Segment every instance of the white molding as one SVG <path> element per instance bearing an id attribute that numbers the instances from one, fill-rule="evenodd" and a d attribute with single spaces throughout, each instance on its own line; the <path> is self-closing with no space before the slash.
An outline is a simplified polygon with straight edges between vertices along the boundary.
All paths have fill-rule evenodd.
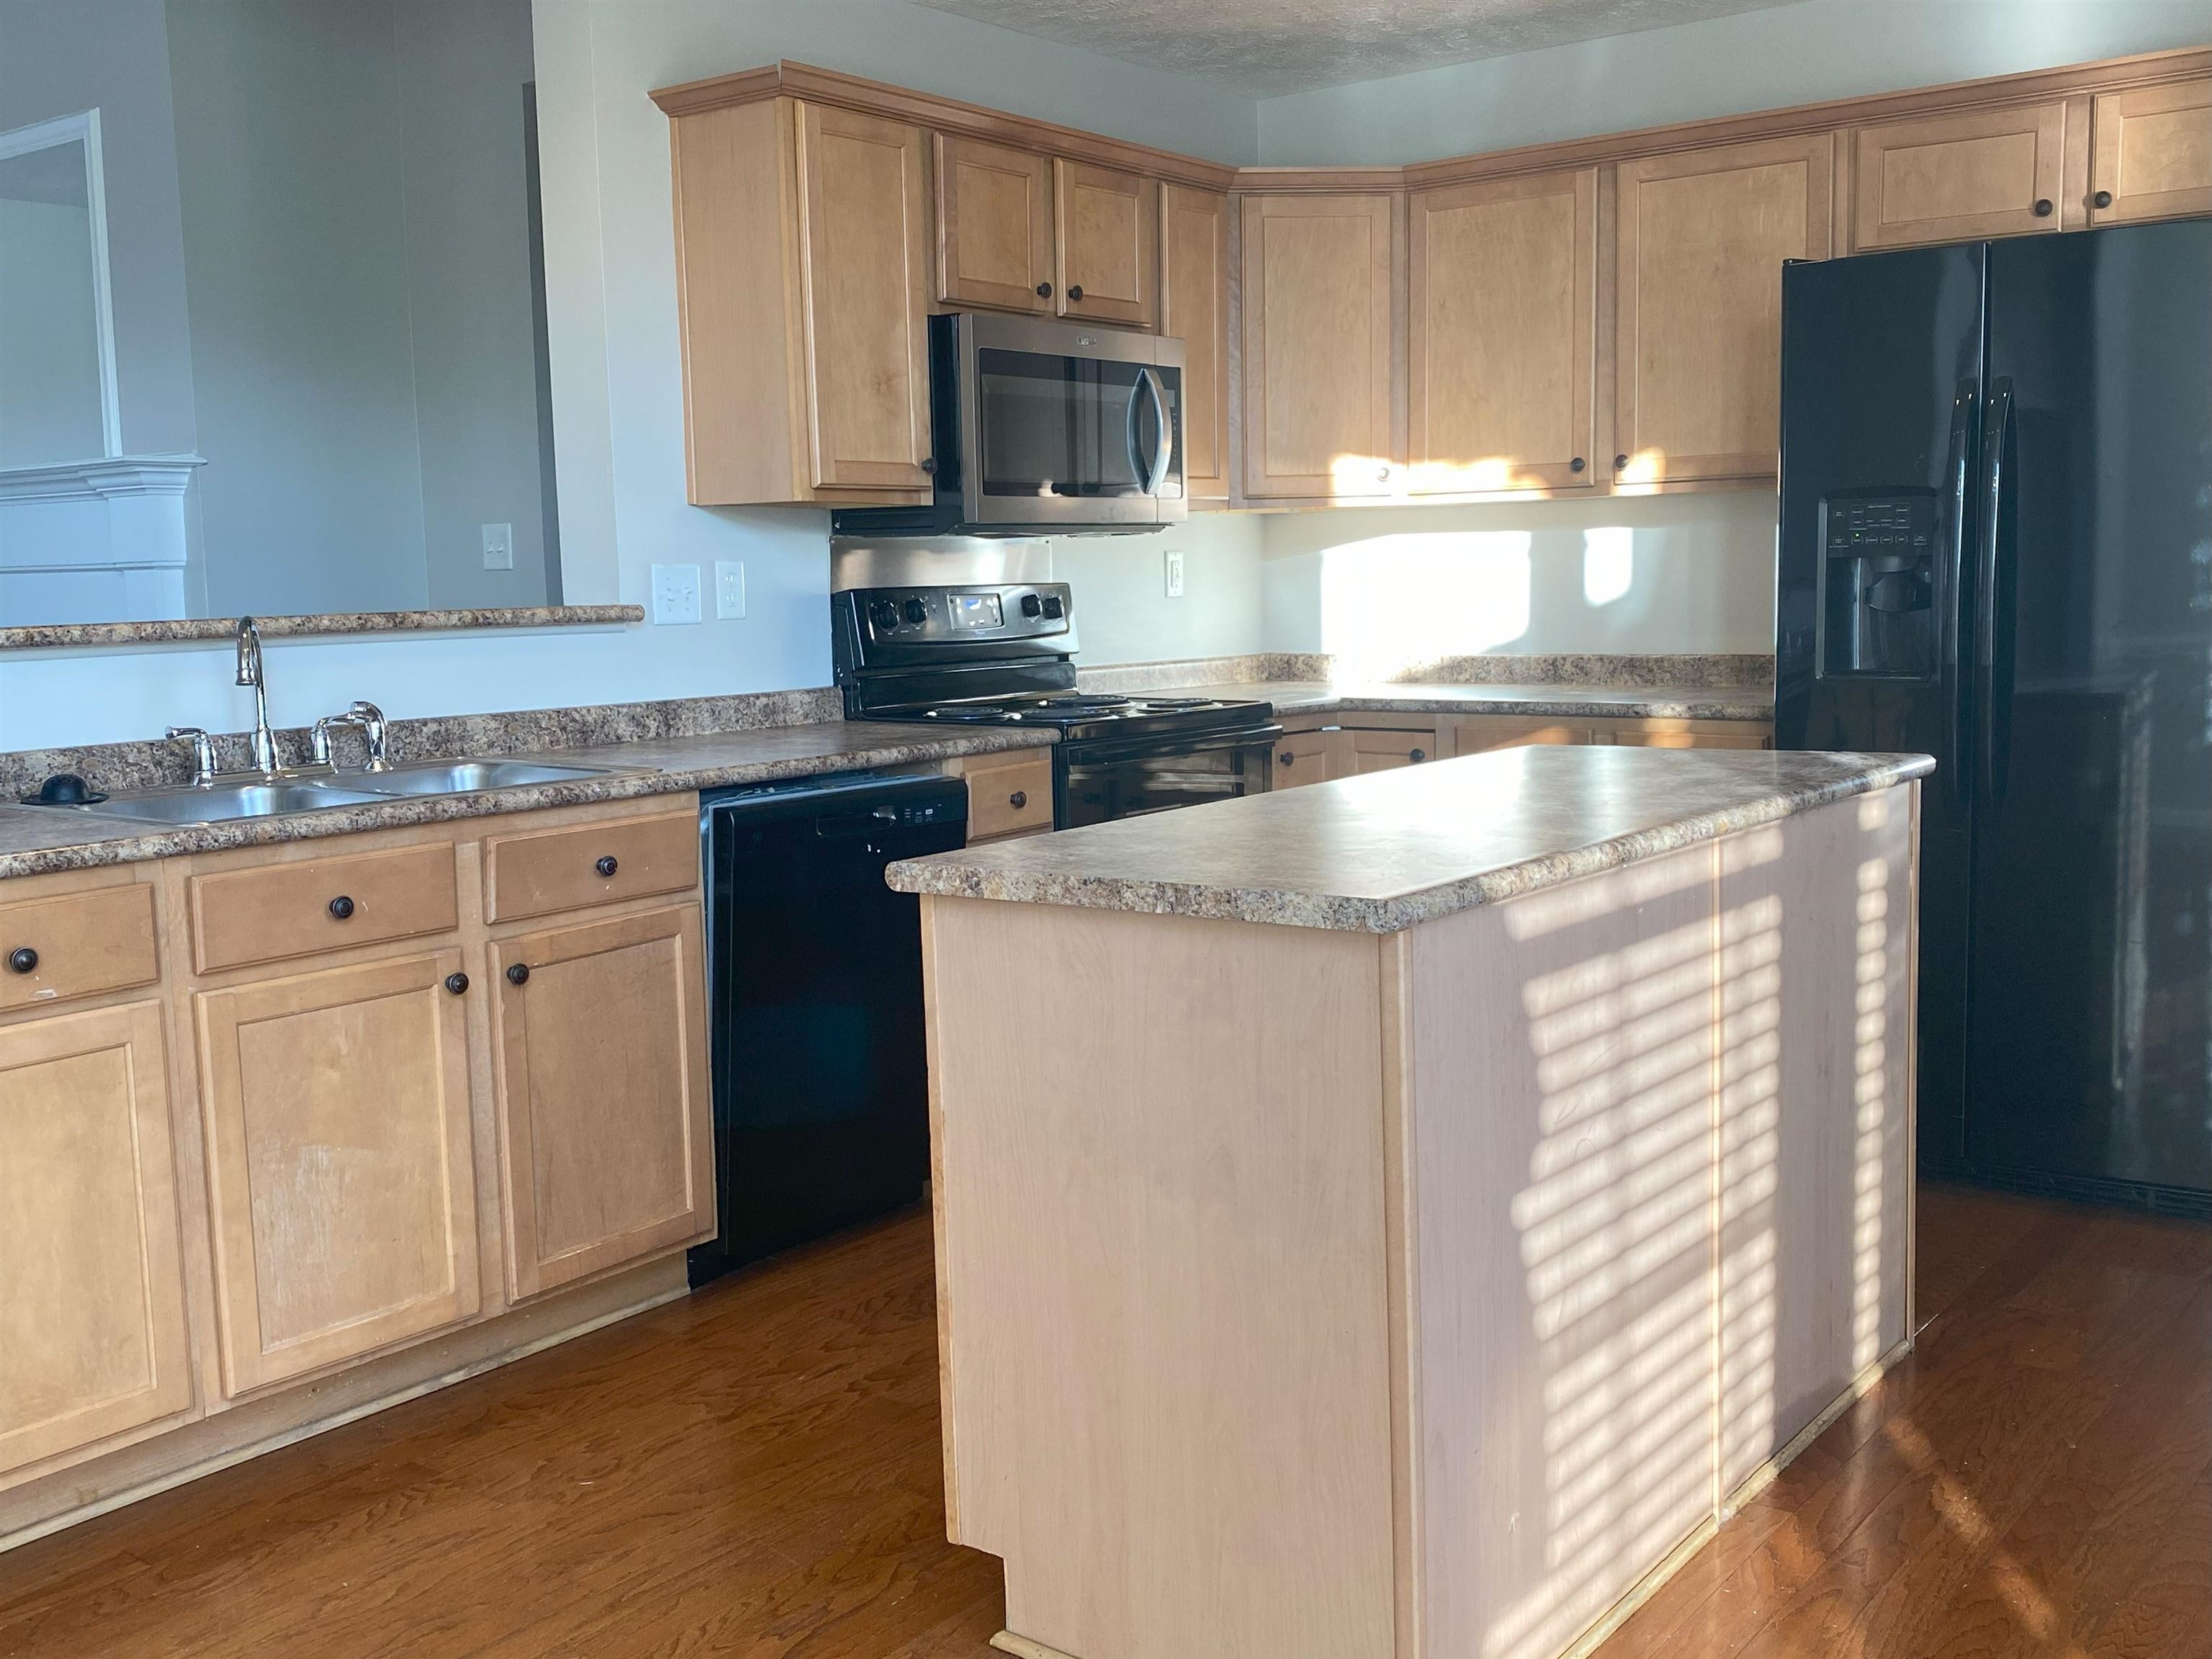
<path id="1" fill-rule="evenodd" d="M 0 132 L 0 160 L 75 143 L 82 144 L 84 155 L 104 457 L 120 457 L 123 447 L 104 184 L 104 168 L 100 111 L 95 107 Z"/>
<path id="2" fill-rule="evenodd" d="M 206 462 L 198 455 L 112 456 L 95 459 L 0 470 L 0 501 L 54 501 L 139 495 L 182 495 L 190 485 L 194 471 Z"/>

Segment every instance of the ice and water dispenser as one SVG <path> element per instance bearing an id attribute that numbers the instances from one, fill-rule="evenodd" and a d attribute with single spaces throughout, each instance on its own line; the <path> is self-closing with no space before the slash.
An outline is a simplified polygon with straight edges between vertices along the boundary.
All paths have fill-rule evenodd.
<path id="1" fill-rule="evenodd" d="M 1932 490 L 1830 497 L 1823 502 L 1820 671 L 1824 677 L 1936 678 L 1939 667 L 1936 557 L 1941 501 Z"/>

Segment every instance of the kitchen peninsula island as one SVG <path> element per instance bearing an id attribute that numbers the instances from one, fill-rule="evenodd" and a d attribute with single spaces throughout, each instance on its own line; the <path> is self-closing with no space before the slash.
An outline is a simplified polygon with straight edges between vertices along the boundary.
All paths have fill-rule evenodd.
<path id="1" fill-rule="evenodd" d="M 891 884 L 924 896 L 948 1531 L 1006 1561 L 1006 1651 L 1039 1659 L 1547 1659 L 1588 1647 L 1903 1350 L 1910 1330 L 1915 880 L 1920 757 L 1532 746 L 896 864 Z"/>

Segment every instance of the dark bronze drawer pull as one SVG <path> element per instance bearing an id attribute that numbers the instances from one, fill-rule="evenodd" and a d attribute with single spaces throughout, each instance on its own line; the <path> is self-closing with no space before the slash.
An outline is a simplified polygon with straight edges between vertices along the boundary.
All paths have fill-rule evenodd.
<path id="1" fill-rule="evenodd" d="M 1025 809 L 1028 800 L 1026 791 L 1018 790 L 1012 793 L 1008 798 L 1010 805 L 1016 810 Z"/>
<path id="2" fill-rule="evenodd" d="M 31 946 L 21 946 L 12 950 L 7 958 L 7 965 L 11 971 L 21 975 L 29 975 L 36 969 L 40 960 L 39 952 Z"/>
<path id="3" fill-rule="evenodd" d="M 465 994 L 469 988 L 470 981 L 465 973 L 457 971 L 448 975 L 444 981 L 445 988 L 456 997 Z"/>
<path id="4" fill-rule="evenodd" d="M 342 921 L 350 919 L 354 915 L 356 908 L 355 901 L 348 896 L 341 895 L 331 899 L 327 907 L 329 914 L 335 919 Z"/>
<path id="5" fill-rule="evenodd" d="M 595 868 L 599 875 L 603 878 L 613 878 L 618 870 L 618 860 L 614 855 L 602 855 L 596 860 Z"/>
<path id="6" fill-rule="evenodd" d="M 527 964 L 518 962 L 508 966 L 505 971 L 505 976 L 511 984 L 519 987 L 526 983 L 531 976 L 531 970 Z"/>

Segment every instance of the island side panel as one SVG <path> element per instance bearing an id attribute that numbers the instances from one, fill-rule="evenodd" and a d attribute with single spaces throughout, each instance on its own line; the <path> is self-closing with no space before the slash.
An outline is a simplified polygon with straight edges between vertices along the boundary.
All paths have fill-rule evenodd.
<path id="1" fill-rule="evenodd" d="M 1553 1659 L 1710 1522 L 1715 1504 L 1714 1042 L 1716 1021 L 1715 847 L 1708 844 L 1417 927 L 1403 936 L 1396 965 L 1407 1011 L 1404 1073 L 1410 1159 L 1420 1652 L 1429 1659 Z"/>
<path id="2" fill-rule="evenodd" d="M 1078 1659 L 1384 1659 L 1392 1654 L 1391 1443 L 1379 941 L 1368 935 L 1002 902 L 927 898 L 948 1461 L 960 1540 L 1006 1559 L 1009 1631 Z"/>
<path id="3" fill-rule="evenodd" d="M 1721 1492 L 1732 1504 L 1744 1483 L 1771 1473 L 1771 1460 L 1866 1382 L 1907 1338 L 1913 1183 L 1914 1000 L 1917 904 L 1914 884 L 1919 786 L 1917 782 L 1829 805 L 1719 843 L 1722 1025 L 1720 1121 Z"/>

